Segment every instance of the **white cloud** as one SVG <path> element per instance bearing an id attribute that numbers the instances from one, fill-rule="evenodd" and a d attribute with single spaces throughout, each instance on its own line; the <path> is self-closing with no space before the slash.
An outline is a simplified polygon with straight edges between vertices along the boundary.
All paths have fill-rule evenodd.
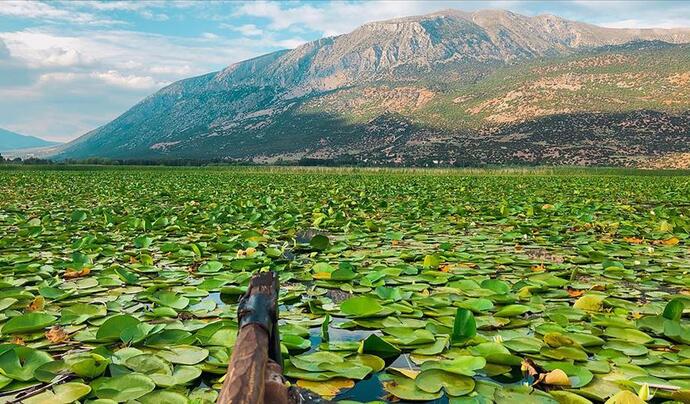
<path id="1" fill-rule="evenodd" d="M 187 76 L 193 73 L 194 69 L 188 65 L 182 66 L 154 66 L 147 69 L 152 73 L 156 74 L 169 75 L 177 75 L 183 77 Z"/>
<path id="2" fill-rule="evenodd" d="M 168 15 L 163 13 L 155 13 L 145 10 L 141 12 L 140 11 L 140 15 L 145 18 L 150 20 L 157 21 L 166 21 L 170 19 Z"/>
<path id="3" fill-rule="evenodd" d="M 382 20 L 399 17 L 425 14 L 443 9 L 454 8 L 468 10 L 475 10 L 485 8 L 497 8 L 510 6 L 514 9 L 521 7 L 523 1 L 417 1 L 382 1 L 354 2 L 335 1 L 327 2 L 319 2 L 294 6 L 291 2 L 283 3 L 260 1 L 245 3 L 234 12 L 236 16 L 248 16 L 264 18 L 269 20 L 268 27 L 273 30 L 314 30 L 330 36 L 346 33 L 367 22 Z"/>
<path id="4" fill-rule="evenodd" d="M 154 21 L 168 21 L 171 16 L 159 10 L 170 8 L 177 9 L 181 9 L 193 7 L 205 7 L 204 1 L 162 1 L 158 0 L 152 1 L 141 0 L 137 1 L 123 0 L 91 0 L 87 1 L 75 0 L 67 0 L 58 2 L 63 6 L 72 10 L 89 10 L 97 13 L 120 12 L 128 12 L 137 14 L 146 19 Z"/>
<path id="5" fill-rule="evenodd" d="M 221 69 L 230 64 L 262 54 L 279 47 L 294 47 L 304 42 L 301 38 L 276 39 L 269 35 L 253 38 L 241 37 L 232 41 L 232 47 L 225 38 L 179 37 L 121 30 L 71 30 L 69 34 L 54 28 L 42 28 L 0 33 L 0 126 L 20 129 L 25 133 L 60 140 L 76 137 L 114 118 L 151 93 L 173 81 Z"/>
<path id="6" fill-rule="evenodd" d="M 54 82 L 62 83 L 74 81 L 79 76 L 75 73 L 67 72 L 53 72 L 49 73 L 45 73 L 40 75 L 38 79 L 38 85 L 41 86 L 47 84 L 56 83 Z"/>
<path id="7" fill-rule="evenodd" d="M 33 19 L 38 19 L 46 21 L 64 21 L 78 24 L 97 25 L 109 25 L 122 23 L 121 21 L 105 18 L 99 18 L 93 14 L 84 12 L 77 12 L 56 7 L 50 4 L 39 1 L 7 0 L 0 2 L 0 15 L 22 18 Z"/>
<path id="8" fill-rule="evenodd" d="M 151 6 L 152 2 L 140 1 L 128 1 L 124 0 L 114 1 L 82 1 L 73 0 L 69 1 L 60 2 L 66 6 L 75 6 L 89 8 L 96 10 L 103 11 L 138 11 Z"/>
<path id="9" fill-rule="evenodd" d="M 681 1 L 670 2 L 640 1 L 613 1 L 587 0 L 543 2 L 498 0 L 490 1 L 413 1 L 383 0 L 379 1 L 353 2 L 339 1 L 304 3 L 258 1 L 242 4 L 235 12 L 235 16 L 246 16 L 264 19 L 268 21 L 267 27 L 272 30 L 316 31 L 328 36 L 350 32 L 366 22 L 382 20 L 398 17 L 419 15 L 450 8 L 470 11 L 484 9 L 501 8 L 528 15 L 549 13 L 568 18 L 614 27 L 649 28 L 653 27 L 662 28 L 690 27 L 690 3 Z M 605 19 L 612 16 L 619 19 Z M 635 14 L 638 18 L 630 18 Z"/>
<path id="10" fill-rule="evenodd" d="M 201 36 L 206 39 L 209 39 L 214 40 L 219 38 L 219 36 L 213 33 L 207 32 L 204 33 L 203 32 Z"/>
<path id="11" fill-rule="evenodd" d="M 169 83 L 163 82 L 156 82 L 153 77 L 150 76 L 124 75 L 115 70 L 109 70 L 104 72 L 94 72 L 89 75 L 92 77 L 101 80 L 108 84 L 115 86 L 134 89 L 152 89 L 163 86 Z"/>
<path id="12" fill-rule="evenodd" d="M 10 57 L 10 53 L 9 48 L 5 45 L 4 41 L 0 40 L 0 60 L 9 59 Z"/>
<path id="13" fill-rule="evenodd" d="M 260 28 L 254 24 L 247 24 L 236 26 L 231 24 L 223 23 L 219 25 L 222 28 L 229 29 L 238 32 L 243 35 L 249 37 L 256 36 L 260 36 L 264 34 L 264 30 Z"/>
<path id="14" fill-rule="evenodd" d="M 676 19 L 656 20 L 652 22 L 647 20 L 635 19 L 628 19 L 616 21 L 599 23 L 599 25 L 610 28 L 631 28 L 638 29 L 661 28 L 673 29 L 674 28 L 686 28 L 690 27 L 690 18 L 680 18 Z"/>

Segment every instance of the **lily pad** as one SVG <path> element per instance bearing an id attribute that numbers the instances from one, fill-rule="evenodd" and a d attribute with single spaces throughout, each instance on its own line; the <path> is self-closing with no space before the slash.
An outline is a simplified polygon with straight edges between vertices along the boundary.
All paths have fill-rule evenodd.
<path id="1" fill-rule="evenodd" d="M 149 393 L 155 389 L 156 385 L 150 377 L 139 373 L 131 373 L 109 378 L 104 378 L 95 383 L 92 387 L 96 396 L 102 399 L 109 399 L 118 402 L 123 402 L 137 399 Z"/>
<path id="2" fill-rule="evenodd" d="M 461 376 L 456 374 L 443 371 L 443 370 L 432 369 L 423 371 L 415 378 L 415 383 L 417 387 L 426 392 L 431 393 L 436 393 L 443 389 L 448 394 L 452 396 L 462 396 L 470 393 L 474 390 L 475 384 L 473 377 Z"/>
<path id="3" fill-rule="evenodd" d="M 342 302 L 340 306 L 341 311 L 347 315 L 360 317 L 372 315 L 381 312 L 383 306 L 375 299 L 365 296 L 358 297 L 352 297 Z"/>
<path id="4" fill-rule="evenodd" d="M 0 331 L 3 334 L 15 334 L 26 333 L 43 329 L 55 323 L 57 319 L 55 316 L 49 314 L 35 312 L 21 315 L 10 319 L 5 323 Z"/>

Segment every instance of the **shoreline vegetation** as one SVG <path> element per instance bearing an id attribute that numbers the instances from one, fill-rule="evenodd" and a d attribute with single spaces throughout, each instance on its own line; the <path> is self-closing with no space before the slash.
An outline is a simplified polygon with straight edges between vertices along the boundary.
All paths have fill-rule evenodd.
<path id="1" fill-rule="evenodd" d="M 240 171 L 254 174 L 291 173 L 298 174 L 302 173 L 343 174 L 387 174 L 410 175 L 446 175 L 469 176 L 690 176 L 690 169 L 655 169 L 612 167 L 564 166 L 497 166 L 475 167 L 379 167 L 357 166 L 313 166 L 291 165 L 238 165 L 222 164 L 184 165 L 150 164 L 100 164 L 53 162 L 31 163 L 6 163 L 0 165 L 0 170 L 53 170 L 66 171 L 73 170 L 77 171 L 90 170 L 126 170 L 147 169 L 151 170 L 182 169 L 222 170 Z"/>

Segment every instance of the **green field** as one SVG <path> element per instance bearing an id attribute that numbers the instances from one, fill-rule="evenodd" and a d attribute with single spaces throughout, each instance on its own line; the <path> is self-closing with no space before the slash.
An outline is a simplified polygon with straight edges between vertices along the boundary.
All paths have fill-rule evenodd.
<path id="1" fill-rule="evenodd" d="M 110 402 L 170 403 L 214 402 L 235 341 L 237 300 L 254 272 L 272 269 L 280 274 L 281 328 L 286 374 L 291 382 L 343 401 L 424 401 L 459 403 L 582 403 L 632 399 L 649 386 L 656 402 L 690 400 L 690 322 L 683 310 L 690 297 L 690 177 L 671 173 L 598 170 L 405 171 L 316 169 L 21 167 L 0 171 L 0 403 L 20 392 L 59 382 L 24 403 Z"/>

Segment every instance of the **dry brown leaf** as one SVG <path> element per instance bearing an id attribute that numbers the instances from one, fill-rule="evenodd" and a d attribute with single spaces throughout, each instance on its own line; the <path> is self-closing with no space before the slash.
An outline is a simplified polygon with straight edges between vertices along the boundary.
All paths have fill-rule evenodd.
<path id="1" fill-rule="evenodd" d="M 45 305 L 45 301 L 44 297 L 39 295 L 35 297 L 33 301 L 29 304 L 26 310 L 30 312 L 39 311 L 43 310 L 43 309 Z"/>
<path id="2" fill-rule="evenodd" d="M 342 378 L 336 378 L 326 381 L 315 381 L 299 380 L 296 382 L 297 386 L 307 389 L 327 398 L 331 398 L 338 394 L 343 389 L 352 388 L 355 384 L 353 380 Z"/>
<path id="3" fill-rule="evenodd" d="M 668 239 L 662 241 L 661 244 L 669 246 L 671 246 L 679 244 L 680 240 L 676 237 L 672 237 Z"/>
<path id="4" fill-rule="evenodd" d="M 71 268 L 68 268 L 66 272 L 63 274 L 63 278 L 66 279 L 72 279 L 77 278 L 84 277 L 90 274 L 90 268 L 85 267 L 80 270 L 76 270 Z"/>
<path id="5" fill-rule="evenodd" d="M 25 345 L 25 342 L 23 338 L 18 336 L 14 336 L 10 342 L 11 344 L 20 345 Z"/>
<path id="6" fill-rule="evenodd" d="M 569 288 L 567 290 L 568 295 L 572 297 L 578 297 L 582 296 L 585 292 L 582 290 L 580 290 Z"/>
<path id="7" fill-rule="evenodd" d="M 536 272 L 541 272 L 545 271 L 545 267 L 543 263 L 536 265 L 531 266 L 531 271 Z"/>
<path id="8" fill-rule="evenodd" d="M 545 375 L 543 381 L 547 384 L 555 386 L 570 386 L 571 384 L 570 380 L 565 372 L 559 369 L 555 369 Z"/>
<path id="9" fill-rule="evenodd" d="M 52 343 L 60 343 L 64 342 L 70 338 L 66 333 L 62 327 L 57 325 L 50 328 L 45 334 L 46 338 Z"/>
<path id="10" fill-rule="evenodd" d="M 636 237 L 625 237 L 624 240 L 629 243 L 634 244 L 641 244 L 643 241 L 643 239 Z"/>
<path id="11" fill-rule="evenodd" d="M 422 371 L 409 368 L 408 368 L 389 367 L 388 370 L 399 373 L 409 378 L 415 380 L 418 375 Z"/>
<path id="12" fill-rule="evenodd" d="M 187 271 L 190 273 L 195 273 L 201 264 L 198 262 L 191 264 Z"/>

